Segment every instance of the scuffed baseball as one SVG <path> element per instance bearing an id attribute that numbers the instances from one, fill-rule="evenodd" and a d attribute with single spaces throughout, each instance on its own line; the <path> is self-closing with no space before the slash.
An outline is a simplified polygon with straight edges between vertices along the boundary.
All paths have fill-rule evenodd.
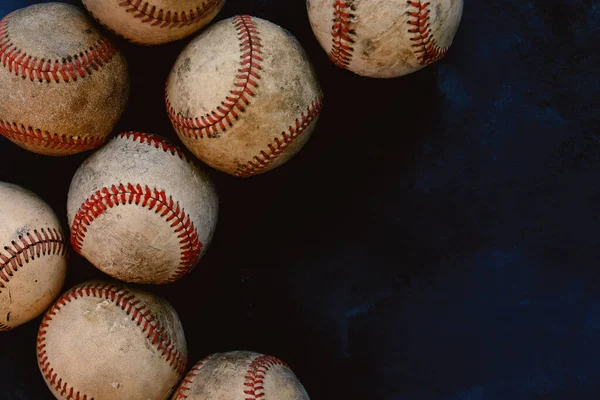
<path id="1" fill-rule="evenodd" d="M 38 331 L 37 348 L 38 366 L 49 388 L 57 399 L 136 400 L 166 400 L 185 372 L 187 361 L 187 348 L 182 326 L 175 310 L 164 300 L 151 294 L 119 284 L 92 281 L 80 284 L 63 294 L 47 312 Z"/>
<path id="2" fill-rule="evenodd" d="M 214 354 L 202 360 L 191 369 L 175 393 L 172 400 L 218 400 L 222 399 L 233 400 L 264 399 L 289 400 L 309 400 L 309 396 L 299 380 L 287 365 L 274 357 L 246 351 L 234 351 L 234 352 Z"/>
<path id="3" fill-rule="evenodd" d="M 46 3 L 32 6 L 10 13 L 0 23 L 0 134 L 27 150 L 46 155 L 68 155 L 99 147 L 110 133 L 124 110 L 129 94 L 129 81 L 127 67 L 124 57 L 96 28 L 82 9 L 65 3 Z"/>
<path id="4" fill-rule="evenodd" d="M 69 189 L 67 207 L 67 214 L 71 232 L 71 244 L 74 249 L 102 271 L 115 278 L 128 282 L 161 284 L 173 282 L 190 272 L 204 254 L 214 234 L 218 212 L 218 197 L 212 182 L 204 172 L 186 159 L 185 155 L 175 146 L 160 136 L 136 132 L 127 132 L 118 135 L 85 161 L 75 173 Z"/>
<path id="5" fill-rule="evenodd" d="M 103 0 L 82 0 L 83 4 L 93 17 L 97 19 L 100 23 L 115 33 L 134 43 L 146 45 L 153 45 L 165 43 L 181 39 L 194 33 L 212 21 L 223 7 L 225 0 L 115 0 L 111 1 Z"/>
<path id="6" fill-rule="evenodd" d="M 460 23 L 463 7 L 463 0 L 431 0 L 423 1 L 401 0 L 307 0 L 308 15 L 314 34 L 334 64 L 364 76 L 378 78 L 392 78 L 412 73 L 442 58 L 450 47 Z"/>
<path id="7" fill-rule="evenodd" d="M 322 92 L 313 68 L 300 44 L 289 32 L 271 22 L 250 16 L 238 16 L 220 22 L 210 27 L 193 40 L 179 56 L 170 74 L 166 87 L 166 105 L 173 126 L 185 146 L 204 162 L 216 169 L 240 177 L 246 177 L 271 170 L 287 161 L 305 145 L 315 127 L 322 106 Z"/>
<path id="8" fill-rule="evenodd" d="M 52 209 L 41 199 L 30 191 L 12 184 L 0 182 L 0 255 L 0 331 L 12 329 L 37 317 L 50 305 L 59 294 L 65 279 L 67 262 L 66 255 L 67 246 L 58 220 Z"/>

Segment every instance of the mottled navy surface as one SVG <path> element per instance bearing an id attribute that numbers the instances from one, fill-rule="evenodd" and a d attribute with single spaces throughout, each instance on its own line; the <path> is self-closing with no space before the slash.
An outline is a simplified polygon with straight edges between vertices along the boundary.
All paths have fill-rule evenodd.
<path id="1" fill-rule="evenodd" d="M 243 12 L 266 18 L 290 30 L 305 46 L 318 71 L 326 96 L 326 107 L 312 140 L 291 163 L 265 175 L 242 181 L 214 172 L 221 199 L 221 217 L 212 248 L 193 274 L 172 286 L 147 288 L 167 298 L 180 313 L 185 329 L 192 363 L 211 352 L 245 349 L 269 353 L 289 362 L 314 399 L 449 400 L 519 400 L 600 399 L 600 117 L 600 53 L 600 0 L 466 0 L 463 21 L 451 51 L 441 62 L 410 76 L 391 80 L 369 80 L 331 66 L 311 33 L 303 0 L 229 0 L 219 19 Z M 176 140 L 164 110 L 162 94 L 168 70 L 187 41 L 154 48 L 141 48 L 119 41 L 129 60 L 133 79 L 131 103 L 118 129 L 155 132 Z M 66 226 L 66 191 L 76 168 L 88 154 L 58 159 L 30 154 L 3 139 L 0 143 L 0 179 L 28 186 L 52 204 Z M 0 334 L 0 399 L 51 399 L 34 360 L 38 319 L 12 332 Z M 72 253 L 67 286 L 102 274 Z M 0 15 L 36 1 L 2 0 Z"/>

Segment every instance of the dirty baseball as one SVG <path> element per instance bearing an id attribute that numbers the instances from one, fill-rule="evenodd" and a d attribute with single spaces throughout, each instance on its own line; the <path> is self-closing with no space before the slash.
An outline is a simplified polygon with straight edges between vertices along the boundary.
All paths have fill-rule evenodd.
<path id="1" fill-rule="evenodd" d="M 212 182 L 203 170 L 189 161 L 179 148 L 160 136 L 138 132 L 127 132 L 118 135 L 84 162 L 75 173 L 69 189 L 67 205 L 67 215 L 71 233 L 71 244 L 74 249 L 99 269 L 115 278 L 128 282 L 161 284 L 173 282 L 188 274 L 205 253 L 215 231 L 218 211 L 218 198 Z"/>
<path id="2" fill-rule="evenodd" d="M 378 78 L 392 78 L 412 73 L 442 58 L 450 48 L 461 20 L 464 0 L 438 0 L 418 1 L 396 0 L 307 0 L 308 15 L 314 34 L 334 64 L 364 76 Z"/>
<path id="3" fill-rule="evenodd" d="M 0 255 L 0 331 L 12 329 L 40 315 L 57 297 L 65 280 L 67 261 L 66 257 L 67 245 L 58 219 L 49 205 L 30 191 L 12 184 L 0 182 Z"/>
<path id="4" fill-rule="evenodd" d="M 27 150 L 46 155 L 68 155 L 99 147 L 110 133 L 122 114 L 129 95 L 129 80 L 127 67 L 124 57 L 96 27 L 84 11 L 72 5 L 61 3 L 45 3 L 35 5 L 13 12 L 0 21 L 0 117 L 0 134 Z"/>
<path id="5" fill-rule="evenodd" d="M 169 76 L 166 88 L 166 105 L 173 127 L 186 147 L 204 162 L 216 169 L 240 177 L 247 177 L 268 171 L 281 165 L 295 155 L 307 142 L 316 125 L 322 106 L 322 92 L 313 68 L 305 52 L 297 40 L 281 27 L 262 19 L 249 16 L 239 16 L 219 22 L 205 30 L 189 44 L 179 56 Z"/>
<path id="6" fill-rule="evenodd" d="M 256 399 L 299 400 L 309 400 L 309 396 L 301 383 L 286 363 L 274 357 L 246 351 L 234 351 L 232 352 L 214 354 L 198 362 L 186 376 L 175 394 L 172 400 L 194 400 L 217 399 L 240 400 Z"/>
<path id="7" fill-rule="evenodd" d="M 148 293 L 122 285 L 96 281 L 79 284 L 62 295 L 46 313 L 39 328 L 37 342 L 37 353 L 38 365 L 47 385 L 57 399 L 89 399 L 166 400 L 185 371 L 187 363 L 187 348 L 183 330 L 177 314 L 165 300 Z"/>
<path id="8" fill-rule="evenodd" d="M 148 1 L 138 0 L 109 1 L 103 0 L 82 0 L 83 4 L 92 16 L 108 29 L 120 36 L 134 43 L 146 45 L 153 45 L 165 43 L 184 38 L 194 33 L 204 27 L 215 17 L 224 5 L 225 0 L 152 0 Z"/>

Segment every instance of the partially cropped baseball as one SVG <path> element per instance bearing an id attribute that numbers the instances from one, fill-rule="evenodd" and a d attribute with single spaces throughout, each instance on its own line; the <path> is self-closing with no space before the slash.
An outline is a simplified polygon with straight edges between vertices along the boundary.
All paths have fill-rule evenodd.
<path id="1" fill-rule="evenodd" d="M 391 78 L 410 74 L 442 58 L 450 48 L 460 23 L 463 7 L 463 0 L 433 0 L 423 1 L 401 0 L 307 0 L 308 13 L 313 32 L 333 63 L 363 76 L 378 78 Z"/>
<path id="2" fill-rule="evenodd" d="M 60 292 L 65 279 L 67 262 L 66 255 L 67 244 L 65 242 L 58 219 L 49 205 L 30 191 L 12 184 L 0 182 L 0 256 L 0 331 L 12 329 L 35 318 L 48 308 Z"/>
<path id="3" fill-rule="evenodd" d="M 268 171 L 286 162 L 304 146 L 315 128 L 322 105 L 322 91 L 312 66 L 299 42 L 286 30 L 268 21 L 249 16 L 239 16 L 219 22 L 210 27 L 193 40 L 179 56 L 170 74 L 166 87 L 166 105 L 173 126 L 183 143 L 201 160 L 214 168 L 239 177 L 247 177 Z"/>
<path id="4" fill-rule="evenodd" d="M 226 0 L 151 0 L 147 1 L 139 0 L 82 0 L 83 4 L 93 17 L 97 19 L 100 23 L 115 33 L 134 43 L 146 45 L 153 45 L 165 43 L 184 38 L 194 33 L 209 23 L 219 13 Z"/>
<path id="5" fill-rule="evenodd" d="M 187 359 L 187 349 L 183 329 L 177 313 L 165 300 L 148 293 L 119 284 L 92 281 L 75 286 L 60 297 L 45 315 L 38 332 L 37 345 L 38 366 L 49 388 L 57 399 L 102 400 L 167 400 L 186 371 Z"/>
<path id="6" fill-rule="evenodd" d="M 13 12 L 0 21 L 0 126 L 0 134 L 22 147 L 33 152 L 46 155 L 68 155 L 99 147 L 110 133 L 124 110 L 129 94 L 129 82 L 127 66 L 124 57 L 97 29 L 83 10 L 72 5 L 61 3 L 46 3 L 32 6 Z"/>
<path id="7" fill-rule="evenodd" d="M 113 277 L 128 282 L 163 284 L 175 281 L 189 273 L 206 251 L 215 230 L 218 211 L 218 198 L 212 182 L 204 172 L 186 159 L 181 150 L 160 136 L 136 132 L 121 133 L 86 160 L 75 173 L 69 189 L 67 207 L 72 247 L 100 270 Z"/>
<path id="8" fill-rule="evenodd" d="M 192 368 L 175 393 L 172 400 L 250 400 L 258 399 L 291 400 L 309 400 L 309 396 L 301 383 L 292 371 L 283 361 L 271 356 L 245 351 L 234 351 L 234 352 L 214 354 L 202 360 Z"/>

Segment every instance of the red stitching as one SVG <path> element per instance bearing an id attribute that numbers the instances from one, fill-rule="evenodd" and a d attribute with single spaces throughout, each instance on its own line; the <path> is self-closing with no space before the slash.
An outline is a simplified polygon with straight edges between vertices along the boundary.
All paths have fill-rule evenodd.
<path id="1" fill-rule="evenodd" d="M 191 386 L 194 382 L 194 380 L 197 375 L 199 371 L 213 355 L 209 355 L 198 362 L 189 372 L 183 380 L 180 386 L 177 391 L 172 398 L 172 400 L 183 400 L 188 398 L 188 393 L 190 389 L 191 391 Z"/>
<path id="2" fill-rule="evenodd" d="M 52 134 L 52 133 L 21 124 L 15 122 L 11 123 L 7 121 L 0 121 L 0 134 L 13 141 L 27 143 L 33 145 L 46 147 L 59 150 L 74 150 L 83 151 L 93 149 L 99 147 L 105 141 L 105 137 L 76 137 L 64 135 Z"/>
<path id="3" fill-rule="evenodd" d="M 71 243 L 75 251 L 81 253 L 87 229 L 96 218 L 104 213 L 107 209 L 126 204 L 140 205 L 145 208 L 158 214 L 168 222 L 179 239 L 181 254 L 180 265 L 170 278 L 160 283 L 171 283 L 186 275 L 194 266 L 198 258 L 203 245 L 198 238 L 198 233 L 192 221 L 181 206 L 163 191 L 145 186 L 129 184 L 120 184 L 100 189 L 82 204 L 75 217 L 71 229 Z"/>
<path id="4" fill-rule="evenodd" d="M 139 19 L 143 23 L 148 23 L 152 26 L 158 26 L 161 28 L 179 28 L 191 25 L 203 19 L 215 9 L 222 0 L 209 0 L 204 3 L 202 8 L 197 6 L 195 11 L 192 9 L 187 12 L 167 11 L 160 9 L 146 1 L 138 0 L 126 0 L 120 1 L 118 6 L 125 7 L 127 13 L 134 13 L 133 18 Z"/>
<path id="5" fill-rule="evenodd" d="M 354 50 L 353 46 L 356 33 L 352 26 L 353 21 L 355 17 L 356 6 L 353 0 L 336 0 L 334 4 L 334 23 L 332 27 L 332 36 L 333 46 L 329 56 L 332 62 L 339 67 L 346 68 L 352 60 L 352 54 Z"/>
<path id="6" fill-rule="evenodd" d="M 74 55 L 55 60 L 34 57 L 17 48 L 10 38 L 8 31 L 8 23 L 12 14 L 8 14 L 0 23 L 0 63 L 12 73 L 24 79 L 28 78 L 32 81 L 49 82 L 66 82 L 75 81 L 79 78 L 83 78 L 99 70 L 112 59 L 116 51 L 107 40 L 101 39 L 94 45 Z"/>
<path id="7" fill-rule="evenodd" d="M 417 9 L 414 11 L 409 11 L 409 14 L 412 18 L 407 23 L 413 27 L 407 31 L 415 36 L 409 39 L 415 42 L 412 46 L 420 64 L 424 66 L 432 63 L 442 58 L 447 52 L 449 48 L 442 48 L 438 46 L 429 23 L 430 3 L 421 1 L 408 1 L 408 5 Z"/>
<path id="8" fill-rule="evenodd" d="M 66 248 L 62 234 L 59 230 L 52 228 L 42 228 L 29 231 L 26 235 L 18 236 L 17 240 L 11 241 L 10 245 L 4 246 L 5 252 L 9 254 L 9 258 L 4 253 L 0 253 L 0 294 L 16 272 L 31 261 L 46 255 L 66 255 Z M 0 330 L 2 325 L 0 323 Z"/>
<path id="9" fill-rule="evenodd" d="M 68 399 L 79 400 L 93 400 L 93 398 L 81 393 L 60 378 L 51 365 L 46 352 L 46 334 L 51 320 L 66 304 L 83 297 L 94 297 L 109 300 L 116 304 L 130 316 L 132 321 L 136 322 L 146 336 L 174 370 L 180 375 L 184 373 L 187 363 L 187 357 L 180 350 L 175 348 L 173 341 L 159 324 L 157 320 L 135 295 L 126 289 L 109 284 L 92 283 L 73 288 L 60 297 L 43 318 L 37 337 L 37 356 L 41 371 L 49 385 Z"/>
<path id="10" fill-rule="evenodd" d="M 266 374 L 270 368 L 276 365 L 282 366 L 286 368 L 289 368 L 287 364 L 280 360 L 274 357 L 265 355 L 262 355 L 255 358 L 250 365 L 245 377 L 244 392 L 247 396 L 244 400 L 254 400 L 263 398 L 265 396 L 264 387 L 264 381 Z"/>
<path id="11" fill-rule="evenodd" d="M 239 167 L 235 172 L 235 176 L 242 177 L 248 177 L 256 174 L 260 172 L 270 164 L 286 149 L 289 144 L 306 131 L 306 130 L 317 117 L 320 113 L 322 108 L 322 98 L 318 98 L 307 108 L 306 112 L 302 113 L 300 118 L 297 118 L 294 125 L 289 126 L 289 132 L 282 132 L 281 138 L 276 137 L 272 143 L 268 145 L 268 150 L 261 150 L 259 154 L 245 164 Z"/>
<path id="12" fill-rule="evenodd" d="M 239 118 L 238 112 L 244 112 L 246 107 L 250 104 L 250 98 L 255 95 L 254 90 L 259 87 L 258 80 L 262 79 L 258 71 L 262 70 L 261 62 L 262 46 L 258 30 L 251 16 L 235 16 L 232 21 L 237 31 L 240 43 L 241 61 L 234 87 L 224 101 L 212 111 L 204 116 L 197 118 L 185 118 L 180 113 L 175 111 L 166 94 L 165 97 L 168 113 L 173 124 L 178 133 L 197 139 L 205 136 L 212 137 L 218 136 L 219 132 L 223 132 Z"/>
<path id="13" fill-rule="evenodd" d="M 187 162 L 190 162 L 180 148 L 176 146 L 167 140 L 157 135 L 139 132 L 129 131 L 131 132 L 126 132 L 120 133 L 118 137 L 125 139 L 129 139 L 143 144 L 145 143 L 154 147 L 157 149 L 161 149 L 165 152 L 169 152 L 173 155 L 177 155 L 181 159 Z"/>

